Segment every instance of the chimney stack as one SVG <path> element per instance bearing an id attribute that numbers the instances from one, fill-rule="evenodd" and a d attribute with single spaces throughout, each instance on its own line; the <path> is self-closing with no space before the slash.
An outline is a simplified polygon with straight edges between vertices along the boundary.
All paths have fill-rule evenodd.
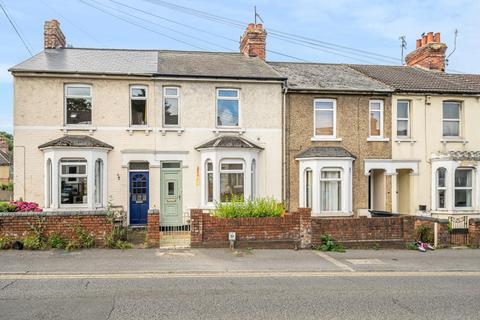
<path id="1" fill-rule="evenodd" d="M 252 57 L 258 57 L 264 60 L 266 59 L 266 39 L 267 33 L 264 28 L 262 24 L 256 24 L 250 23 L 242 36 L 240 40 L 240 52 L 247 56 Z"/>
<path id="2" fill-rule="evenodd" d="M 64 35 L 60 28 L 60 23 L 56 20 L 49 21 L 45 21 L 44 28 L 44 49 L 48 49 L 63 48 L 66 46 L 66 40 Z"/>
<path id="3" fill-rule="evenodd" d="M 440 33 L 430 32 L 426 34 L 423 34 L 421 38 L 416 41 L 416 50 L 407 55 L 405 59 L 407 65 L 412 66 L 419 67 L 431 70 L 441 71 L 445 71 L 445 60 L 446 56 L 445 53 L 447 49 L 446 44 L 442 43 L 441 44 Z"/>

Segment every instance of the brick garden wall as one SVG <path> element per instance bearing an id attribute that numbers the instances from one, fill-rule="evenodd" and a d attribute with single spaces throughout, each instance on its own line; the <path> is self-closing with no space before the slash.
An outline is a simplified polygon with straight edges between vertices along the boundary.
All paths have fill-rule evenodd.
<path id="1" fill-rule="evenodd" d="M 94 237 L 96 245 L 104 245 L 105 236 L 111 232 L 112 226 L 105 212 L 42 212 L 38 213 L 24 212 L 9 212 L 7 213 L 0 213 L 0 237 L 9 237 L 20 240 L 28 236 L 33 234 L 32 226 L 43 226 L 43 232 L 46 237 L 56 233 L 66 240 L 74 239 L 76 235 L 75 231 L 78 226 Z"/>
<path id="2" fill-rule="evenodd" d="M 473 219 L 473 218 L 469 220 L 469 244 L 471 247 L 480 248 L 480 219 Z"/>

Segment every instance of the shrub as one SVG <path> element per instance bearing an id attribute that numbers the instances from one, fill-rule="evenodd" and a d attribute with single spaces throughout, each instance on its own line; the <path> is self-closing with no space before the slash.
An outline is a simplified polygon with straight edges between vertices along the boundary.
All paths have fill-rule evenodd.
<path id="1" fill-rule="evenodd" d="M 17 207 L 9 203 L 5 202 L 1 202 L 0 205 L 0 212 L 15 212 L 17 211 Z"/>
<path id="2" fill-rule="evenodd" d="M 214 216 L 225 218 L 261 217 L 282 217 L 285 211 L 283 204 L 278 202 L 272 198 L 264 198 L 244 201 L 243 197 L 233 196 L 228 202 L 222 203 L 217 203 L 216 208 L 213 213 Z"/>
<path id="3" fill-rule="evenodd" d="M 127 230 L 125 227 L 118 225 L 113 225 L 112 228 L 112 232 L 108 235 L 105 238 L 105 243 L 108 248 L 117 249 L 128 249 L 132 247 L 131 244 L 126 241 L 127 237 Z"/>
<path id="4" fill-rule="evenodd" d="M 420 225 L 422 226 L 417 227 L 415 231 L 416 236 L 417 240 L 422 241 L 420 242 L 428 243 L 432 244 L 434 241 L 434 237 L 432 229 L 429 227 L 424 225 Z"/>
<path id="5" fill-rule="evenodd" d="M 47 240 L 48 245 L 52 248 L 58 249 L 62 249 L 66 248 L 67 244 L 67 241 L 64 239 L 59 236 L 61 235 L 56 234 L 52 234 Z"/>
<path id="6" fill-rule="evenodd" d="M 321 246 L 318 247 L 317 250 L 335 252 L 346 252 L 342 244 L 336 243 L 330 235 L 322 235 L 321 238 L 321 242 L 322 242 Z"/>
<path id="7" fill-rule="evenodd" d="M 83 229 L 79 226 L 77 226 L 75 230 L 78 242 L 80 248 L 89 248 L 93 247 L 95 243 L 94 238 Z"/>
<path id="8" fill-rule="evenodd" d="M 16 207 L 16 210 L 14 211 L 21 212 L 42 212 L 42 210 L 37 203 L 33 202 L 15 201 L 13 201 L 9 204 Z"/>
<path id="9" fill-rule="evenodd" d="M 0 250 L 3 250 L 10 249 L 12 244 L 13 239 L 7 236 L 8 237 L 0 237 Z"/>
<path id="10" fill-rule="evenodd" d="M 34 235 L 26 237 L 23 241 L 23 244 L 25 249 L 34 250 L 38 250 L 43 248 L 44 247 L 44 243 L 43 245 L 41 238 Z"/>

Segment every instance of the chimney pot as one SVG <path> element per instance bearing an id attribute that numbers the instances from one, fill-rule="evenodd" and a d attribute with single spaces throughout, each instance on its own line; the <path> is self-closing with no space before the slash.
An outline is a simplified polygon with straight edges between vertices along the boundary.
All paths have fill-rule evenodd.
<path id="1" fill-rule="evenodd" d="M 427 43 L 430 43 L 434 42 L 433 32 L 428 32 L 427 37 Z"/>
<path id="2" fill-rule="evenodd" d="M 416 42 L 416 49 L 420 48 L 422 44 L 421 45 L 422 40 L 421 39 L 417 39 Z"/>
<path id="3" fill-rule="evenodd" d="M 421 39 L 421 45 L 423 46 L 427 44 L 427 35 L 423 35 Z"/>
<path id="4" fill-rule="evenodd" d="M 44 28 L 44 49 L 64 48 L 66 45 L 66 40 L 64 35 L 60 27 L 60 22 L 54 19 L 49 21 L 45 21 Z"/>
<path id="5" fill-rule="evenodd" d="M 439 43 L 440 43 L 441 39 L 440 36 L 440 32 L 438 32 L 434 34 L 434 42 Z"/>
<path id="6" fill-rule="evenodd" d="M 240 40 L 240 52 L 247 56 L 252 57 L 258 57 L 265 60 L 266 56 L 266 40 L 267 32 L 263 29 L 263 25 L 261 24 L 254 25 L 253 23 L 250 23 L 242 36 Z"/>

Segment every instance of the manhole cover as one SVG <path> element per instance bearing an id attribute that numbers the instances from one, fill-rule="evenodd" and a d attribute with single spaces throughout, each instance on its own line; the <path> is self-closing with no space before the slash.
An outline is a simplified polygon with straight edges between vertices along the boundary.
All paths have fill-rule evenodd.
<path id="1" fill-rule="evenodd" d="M 354 265 L 378 265 L 385 264 L 384 262 L 378 259 L 346 259 L 346 261 Z"/>

